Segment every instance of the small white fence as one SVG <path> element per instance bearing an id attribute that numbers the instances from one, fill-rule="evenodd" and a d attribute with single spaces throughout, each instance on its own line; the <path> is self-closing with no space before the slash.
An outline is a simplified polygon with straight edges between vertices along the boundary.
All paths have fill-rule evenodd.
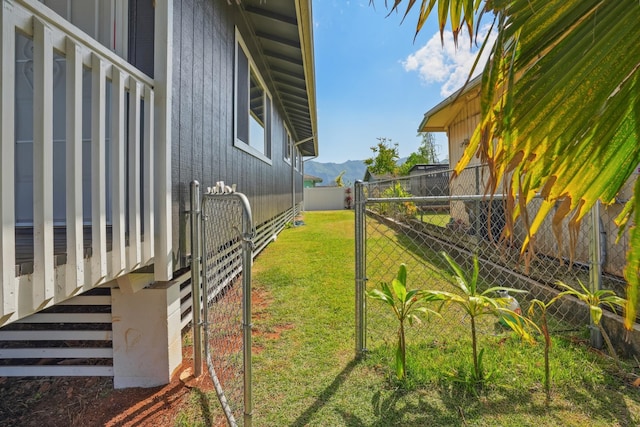
<path id="1" fill-rule="evenodd" d="M 352 204 L 351 198 L 352 196 L 352 191 L 350 187 L 313 187 L 309 188 L 304 188 L 304 210 L 307 211 L 332 210 L 338 210 L 350 208 Z"/>

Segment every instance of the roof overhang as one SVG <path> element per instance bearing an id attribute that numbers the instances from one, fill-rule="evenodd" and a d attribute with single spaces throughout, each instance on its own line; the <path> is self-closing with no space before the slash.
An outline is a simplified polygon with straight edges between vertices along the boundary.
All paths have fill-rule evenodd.
<path id="1" fill-rule="evenodd" d="M 313 42 L 313 26 L 311 0 L 279 0 L 275 1 L 253 0 L 241 0 L 241 9 L 261 51 L 262 60 L 266 69 L 266 79 L 270 80 L 274 101 L 279 104 L 294 141 L 304 156 L 318 156 L 315 72 Z"/>
<path id="2" fill-rule="evenodd" d="M 462 88 L 447 98 L 425 113 L 424 117 L 418 128 L 418 132 L 443 132 L 447 131 L 449 125 L 467 102 L 467 98 L 475 96 L 479 93 L 481 86 L 481 75 L 470 81 Z"/>

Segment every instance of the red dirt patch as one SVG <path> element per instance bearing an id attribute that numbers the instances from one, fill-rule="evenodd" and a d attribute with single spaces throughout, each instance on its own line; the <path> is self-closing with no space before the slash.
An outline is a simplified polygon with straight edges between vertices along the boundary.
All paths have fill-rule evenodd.
<path id="1" fill-rule="evenodd" d="M 214 389 L 206 368 L 197 380 L 191 376 L 181 381 L 179 373 L 193 368 L 191 347 L 186 347 L 183 351 L 183 363 L 168 385 L 151 388 L 134 388 L 114 390 L 112 378 L 0 378 L 0 424 L 4 426 L 36 427 L 49 426 L 156 426 L 173 425 L 181 409 L 185 406 L 191 390 L 196 388 L 204 393 Z"/>
<path id="2" fill-rule="evenodd" d="M 196 379 L 188 374 L 193 371 L 193 355 L 191 346 L 184 346 L 183 351 L 183 363 L 174 375 L 170 383 L 164 386 L 149 388 L 132 388 L 114 391 L 112 379 L 96 377 L 33 378 L 12 378 L 0 377 L 0 424 L 4 427 L 32 427 L 55 426 L 75 427 L 96 426 L 120 427 L 129 426 L 173 426 L 181 411 L 189 406 L 190 395 L 193 390 L 201 395 L 214 391 L 213 384 L 206 368 L 203 363 L 202 375 Z M 254 318 L 267 315 L 265 311 L 271 301 L 267 293 L 262 290 L 255 290 L 252 296 L 253 302 Z M 218 426 L 226 425 L 219 407 L 206 408 L 212 412 L 206 415 L 210 425 Z M 286 325 L 271 333 L 268 339 L 278 339 L 280 331 L 291 328 Z M 254 348 L 254 352 L 260 352 L 259 348 Z"/>

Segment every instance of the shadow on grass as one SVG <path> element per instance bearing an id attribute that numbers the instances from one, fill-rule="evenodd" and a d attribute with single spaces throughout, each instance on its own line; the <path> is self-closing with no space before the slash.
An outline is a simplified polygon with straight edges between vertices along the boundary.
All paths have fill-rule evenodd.
<path id="1" fill-rule="evenodd" d="M 211 407 L 209 399 L 206 393 L 204 393 L 201 389 L 196 388 L 192 391 L 197 395 L 200 406 L 203 421 L 207 424 L 204 425 L 212 425 L 213 421 L 211 412 L 210 407 Z"/>
<path id="2" fill-rule="evenodd" d="M 582 387 L 572 387 L 565 392 L 572 397 L 568 398 L 575 406 L 580 407 L 585 411 L 590 411 L 598 414 L 603 418 L 617 421 L 617 423 L 611 422 L 614 424 L 625 426 L 637 425 L 640 415 L 635 410 L 631 410 L 625 400 L 625 397 L 640 402 L 640 392 L 636 389 L 620 380 L 620 384 L 608 384 L 595 387 L 591 384 L 583 382 Z"/>
<path id="3" fill-rule="evenodd" d="M 352 359 L 336 377 L 331 384 L 326 387 L 319 395 L 313 404 L 302 413 L 291 425 L 292 427 L 297 426 L 303 426 L 307 425 L 315 414 L 326 404 L 348 377 L 356 366 L 361 361 L 358 359 Z"/>
<path id="4" fill-rule="evenodd" d="M 640 401 L 640 394 L 623 385 L 618 386 L 611 384 L 596 386 L 585 384 L 581 387 L 560 389 L 555 392 L 556 396 L 551 402 L 545 404 L 539 391 L 535 392 L 529 389 L 496 385 L 479 394 L 472 393 L 462 385 L 443 380 L 441 382 L 409 389 L 395 387 L 391 384 L 384 388 L 373 393 L 371 400 L 371 408 L 376 421 L 366 420 L 356 415 L 357 411 L 342 407 L 336 411 L 342 418 L 345 426 L 355 427 L 420 426 L 456 426 L 479 425 L 500 420 L 507 425 L 518 425 L 539 419 L 545 425 L 564 425 L 568 423 L 567 413 L 592 414 L 599 424 L 610 421 L 611 425 L 630 426 L 638 422 L 638 415 L 625 401 L 625 397 Z"/>
<path id="5" fill-rule="evenodd" d="M 344 421 L 344 425 L 352 427 L 424 426 L 444 426 L 461 425 L 455 413 L 450 412 L 441 406 L 437 407 L 429 402 L 418 392 L 401 389 L 381 390 L 374 393 L 371 404 L 376 419 L 373 423 L 364 421 L 352 413 L 345 410 L 337 410 Z"/>
<path id="6" fill-rule="evenodd" d="M 532 419 L 545 419 L 548 423 L 552 418 L 553 425 L 563 425 L 568 423 L 567 413 L 594 414 L 594 420 L 609 422 L 613 425 L 625 426 L 637 424 L 637 416 L 625 401 L 625 397 L 640 400 L 640 393 L 636 393 L 627 386 L 604 386 L 594 387 L 586 383 L 581 387 L 571 387 L 552 391 L 553 396 L 550 402 L 546 402 L 541 399 L 534 399 L 531 391 L 523 388 L 498 387 L 490 390 L 488 395 L 475 396 L 458 385 L 451 386 L 439 385 L 439 399 L 446 408 L 446 413 L 457 413 L 458 421 L 466 425 L 467 420 L 473 423 L 479 422 L 488 414 L 491 418 L 506 419 L 511 415 L 517 418 L 528 416 Z M 445 421 L 434 419 L 434 423 Z"/>

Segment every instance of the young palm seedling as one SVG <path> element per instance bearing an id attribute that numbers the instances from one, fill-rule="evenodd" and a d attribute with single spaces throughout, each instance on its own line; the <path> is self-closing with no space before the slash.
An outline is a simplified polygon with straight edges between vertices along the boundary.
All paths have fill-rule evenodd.
<path id="1" fill-rule="evenodd" d="M 550 401 L 550 373 L 549 354 L 552 343 L 547 321 L 547 309 L 560 297 L 558 296 L 546 303 L 536 299 L 532 301 L 528 311 L 529 318 L 533 320 L 536 315 L 536 311 L 540 311 L 539 320 L 537 324 L 537 328 L 543 335 L 545 342 L 544 354 L 545 374 L 545 379 L 544 384 L 547 401 Z"/>
<path id="2" fill-rule="evenodd" d="M 413 290 L 407 290 L 407 269 L 405 264 L 401 264 L 398 271 L 396 278 L 394 278 L 390 286 L 386 283 L 381 283 L 381 289 L 374 289 L 366 293 L 370 298 L 379 300 L 389 305 L 399 322 L 398 335 L 398 341 L 395 358 L 395 368 L 398 379 L 403 380 L 406 374 L 406 353 L 405 324 L 408 320 L 409 325 L 421 321 L 419 315 L 423 315 L 434 314 L 439 315 L 439 313 L 424 306 L 425 302 L 442 301 L 443 297 L 415 289 Z"/>
<path id="3" fill-rule="evenodd" d="M 588 290 L 580 280 L 579 282 L 583 292 L 577 290 L 562 282 L 556 283 L 566 290 L 562 292 L 557 296 L 560 297 L 570 295 L 575 297 L 589 306 L 591 319 L 602 335 L 606 343 L 611 356 L 614 360 L 619 370 L 621 369 L 619 360 L 608 335 L 601 324 L 601 319 L 603 314 L 601 305 L 606 306 L 615 312 L 615 306 L 624 307 L 626 303 L 626 300 L 618 296 L 611 290 L 600 289 L 595 291 Z"/>
<path id="4" fill-rule="evenodd" d="M 505 287 L 491 287 L 481 292 L 478 288 L 479 276 L 479 262 L 476 254 L 473 258 L 473 270 L 470 276 L 465 273 L 458 263 L 445 252 L 440 252 L 454 272 L 455 285 L 462 293 L 454 293 L 443 291 L 428 291 L 432 294 L 440 296 L 444 302 L 458 305 L 469 317 L 472 342 L 473 366 L 472 380 L 475 385 L 482 385 L 485 379 L 482 358 L 483 350 L 478 354 L 476 325 L 478 318 L 485 315 L 494 315 L 504 320 L 510 328 L 522 337 L 532 342 L 533 340 L 526 327 L 529 322 L 517 313 L 507 308 L 510 299 L 493 296 L 500 291 L 507 291 L 513 293 L 524 293 L 524 291 Z"/>

